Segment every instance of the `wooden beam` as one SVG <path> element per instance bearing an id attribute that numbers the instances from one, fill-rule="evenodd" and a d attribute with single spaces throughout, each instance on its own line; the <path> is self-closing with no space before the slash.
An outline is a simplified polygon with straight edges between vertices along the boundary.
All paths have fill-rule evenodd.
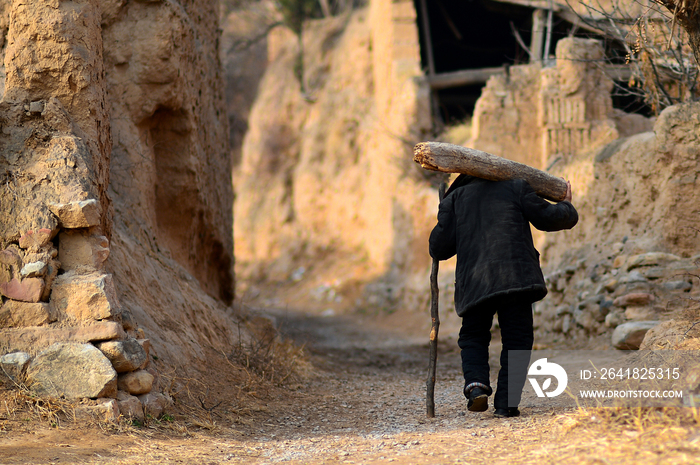
<path id="1" fill-rule="evenodd" d="M 426 49 L 426 58 L 428 62 L 428 79 L 432 78 L 436 73 L 434 60 L 433 49 L 430 25 L 426 0 L 420 0 L 421 16 L 421 22 L 423 30 L 424 40 L 424 45 Z M 431 111 L 433 116 L 432 121 L 437 130 L 442 131 L 443 124 L 439 106 L 439 102 L 434 88 L 430 87 L 430 97 Z"/>
<path id="2" fill-rule="evenodd" d="M 504 67 L 487 68 L 463 70 L 446 73 L 442 73 L 427 77 L 428 82 L 432 90 L 437 90 L 446 88 L 485 83 L 492 75 L 499 75 L 504 73 Z"/>
<path id="3" fill-rule="evenodd" d="M 416 145 L 414 149 L 414 161 L 419 164 L 425 169 L 451 173 L 462 173 L 485 179 L 496 181 L 515 179 L 523 179 L 527 181 L 538 195 L 550 200 L 559 202 L 565 198 L 567 190 L 567 183 L 562 179 L 540 170 L 511 160 L 474 149 L 456 145 L 436 142 L 423 142 Z"/>
<path id="4" fill-rule="evenodd" d="M 322 11 L 323 14 L 326 18 L 331 16 L 331 12 L 330 7 L 328 0 L 319 0 L 319 1 Z"/>
<path id="5" fill-rule="evenodd" d="M 533 21 L 531 41 L 530 52 L 531 50 L 531 61 L 536 63 L 542 61 L 542 52 L 544 44 L 545 30 L 545 10 L 541 9 L 536 9 L 533 13 Z"/>
<path id="6" fill-rule="evenodd" d="M 424 35 L 426 51 L 426 55 L 428 63 L 428 75 L 431 76 L 435 75 L 435 68 L 433 52 L 431 33 L 430 25 L 426 0 L 420 0 L 421 13 L 421 17 Z"/>
<path id="7" fill-rule="evenodd" d="M 486 83 L 491 76 L 504 74 L 505 70 L 503 66 L 496 68 L 488 68 L 461 70 L 453 72 L 437 74 L 433 76 L 426 76 L 425 79 L 432 90 L 438 90 L 448 88 L 470 85 L 482 84 Z M 628 81 L 631 76 L 631 68 L 627 65 L 602 65 L 604 73 L 613 80 L 620 81 Z"/>
<path id="8" fill-rule="evenodd" d="M 537 9 L 550 10 L 550 9 L 556 12 L 569 8 L 565 1 L 560 4 L 546 0 L 493 0 L 500 3 L 505 3 L 523 6 Z"/>
<path id="9" fill-rule="evenodd" d="M 549 66 L 552 62 L 550 59 L 550 50 L 552 34 L 553 24 L 553 9 L 548 9 L 547 14 L 546 34 L 543 54 L 543 62 L 545 66 Z"/>

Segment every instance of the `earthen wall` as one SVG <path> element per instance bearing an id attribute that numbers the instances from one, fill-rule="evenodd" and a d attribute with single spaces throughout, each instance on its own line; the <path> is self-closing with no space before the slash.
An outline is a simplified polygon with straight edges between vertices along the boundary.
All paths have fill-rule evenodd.
<path id="1" fill-rule="evenodd" d="M 234 316 L 226 306 L 233 298 L 232 194 L 230 157 L 219 48 L 218 5 L 213 1 L 176 2 L 82 1 L 70 2 L 2 2 L 1 7 L 4 44 L 4 93 L 0 108 L 3 130 L 0 139 L 0 327 L 0 363 L 40 395 L 101 398 L 100 411 L 113 419 L 121 410 L 130 414 L 158 416 L 168 404 L 159 370 L 177 366 L 186 371 L 201 365 L 207 349 L 224 350 L 234 342 Z"/>

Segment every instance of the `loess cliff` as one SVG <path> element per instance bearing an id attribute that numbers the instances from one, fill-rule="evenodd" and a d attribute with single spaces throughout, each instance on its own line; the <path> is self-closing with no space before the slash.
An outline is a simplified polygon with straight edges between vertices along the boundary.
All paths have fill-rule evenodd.
<path id="1" fill-rule="evenodd" d="M 100 397 L 111 412 L 158 416 L 178 387 L 177 378 L 210 372 L 215 363 L 210 354 L 230 353 L 231 347 L 248 334 L 231 308 L 234 296 L 233 263 L 231 158 L 220 49 L 219 6 L 215 0 L 148 2 L 122 0 L 61 2 L 57 1 L 0 2 L 4 92 L 0 108 L 2 131 L 0 135 L 0 281 L 0 345 L 3 368 L 27 377 L 27 385 L 37 392 L 70 397 Z M 79 368 L 93 363 L 105 365 L 100 387 L 88 392 L 63 384 L 66 379 L 92 376 Z M 48 356 L 55 360 L 47 369 L 42 360 Z"/>
<path id="2" fill-rule="evenodd" d="M 278 28 L 268 40 L 268 65 L 253 107 L 239 165 L 234 173 L 237 195 L 234 226 L 240 294 L 246 300 L 262 295 L 268 305 L 317 308 L 329 313 L 350 308 L 372 314 L 395 313 L 405 320 L 427 315 L 429 293 L 427 237 L 436 220 L 438 175 L 420 171 L 411 161 L 413 144 L 432 138 L 428 90 L 422 72 L 412 3 L 375 1 L 347 16 L 310 21 L 304 31 L 305 95 L 294 75 L 296 44 L 291 32 Z M 605 54 L 599 41 L 569 38 L 557 43 L 555 66 L 521 65 L 489 79 L 477 102 L 467 145 L 534 166 L 571 179 L 581 219 L 574 231 L 535 235 L 551 294 L 535 308 L 539 339 L 544 343 L 573 341 L 577 344 L 614 345 L 613 331 L 627 324 L 652 325 L 676 315 L 666 302 L 695 297 L 699 289 L 691 276 L 697 245 L 698 210 L 691 205 L 697 195 L 697 105 L 683 104 L 669 108 L 656 119 L 627 113 L 612 107 L 613 81 L 596 64 Z M 455 329 L 451 306 L 455 263 L 449 261 L 440 268 L 441 307 L 449 328 Z M 636 293 L 648 296 L 634 300 Z"/>

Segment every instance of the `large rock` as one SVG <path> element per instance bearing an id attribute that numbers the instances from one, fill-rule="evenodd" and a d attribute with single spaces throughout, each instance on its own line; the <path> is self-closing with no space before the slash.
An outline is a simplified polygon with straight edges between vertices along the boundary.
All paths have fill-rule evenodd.
<path id="1" fill-rule="evenodd" d="M 40 278 L 29 278 L 20 280 L 15 277 L 8 282 L 0 283 L 0 294 L 1 294 L 11 299 L 26 302 L 39 302 L 42 296 L 44 289 L 44 281 Z"/>
<path id="2" fill-rule="evenodd" d="M 27 384 L 34 393 L 42 397 L 91 398 L 108 397 L 115 397 L 117 392 L 117 374 L 108 359 L 96 348 L 90 344 L 71 343 L 61 342 L 53 345 L 39 354 L 32 360 L 27 368 Z"/>
<path id="3" fill-rule="evenodd" d="M 100 269 L 109 255 L 109 241 L 105 236 L 97 235 L 90 235 L 86 232 L 73 230 L 64 230 L 59 235 L 59 253 L 58 258 L 64 270 L 73 270 L 80 267 L 87 267 L 95 269 Z"/>
<path id="4" fill-rule="evenodd" d="M 624 323 L 616 327 L 612 336 L 612 343 L 615 348 L 625 350 L 638 350 L 647 332 L 660 323 L 657 321 L 639 321 L 637 322 L 632 322 Z"/>
<path id="5" fill-rule="evenodd" d="M 31 356 L 25 352 L 15 352 L 4 355 L 0 357 L 0 378 L 7 376 L 13 381 L 17 383 L 21 381 L 21 378 L 25 368 L 31 359 Z"/>
<path id="6" fill-rule="evenodd" d="M 36 353 L 58 342 L 76 342 L 83 343 L 125 338 L 126 334 L 119 323 L 111 321 L 93 323 L 87 326 L 57 328 L 41 327 L 16 328 L 0 330 L 0 340 L 13 350 L 19 350 L 31 353 Z"/>
<path id="7" fill-rule="evenodd" d="M 142 403 L 137 397 L 132 395 L 127 392 L 119 390 L 117 393 L 117 402 L 121 415 L 128 419 L 135 419 L 140 421 L 144 421 L 144 408 Z"/>
<path id="8" fill-rule="evenodd" d="M 155 377 L 145 370 L 138 370 L 135 371 L 119 375 L 118 382 L 118 389 L 122 390 L 134 395 L 146 394 L 151 391 Z"/>
<path id="9" fill-rule="evenodd" d="M 24 327 L 31 326 L 41 326 L 50 323 L 53 319 L 50 312 L 49 304 L 41 302 L 35 303 L 22 302 L 11 300 L 7 300 L 0 308 L 0 328 Z"/>
<path id="10" fill-rule="evenodd" d="M 153 418 L 157 418 L 167 411 L 171 405 L 172 401 L 163 394 L 155 392 L 150 393 L 138 396 L 143 406 L 145 414 Z"/>
<path id="11" fill-rule="evenodd" d="M 97 344 L 97 348 L 109 359 L 117 373 L 131 372 L 145 367 L 148 362 L 148 357 L 146 352 L 140 343 L 135 339 L 129 338 L 129 339 L 117 341 L 109 341 Z"/>
<path id="12" fill-rule="evenodd" d="M 78 201 L 63 204 L 56 204 L 48 206 L 52 212 L 58 219 L 60 224 L 65 228 L 87 228 L 100 225 L 101 220 L 100 215 L 101 211 L 99 202 L 93 198 L 88 200 Z"/>
<path id="13" fill-rule="evenodd" d="M 59 316 L 66 315 L 71 319 L 82 321 L 89 320 L 100 320 L 113 317 L 119 314 L 120 305 L 113 284 L 112 275 L 95 272 L 80 274 L 74 271 L 70 271 L 57 277 L 53 286 L 51 302 L 55 314 Z"/>

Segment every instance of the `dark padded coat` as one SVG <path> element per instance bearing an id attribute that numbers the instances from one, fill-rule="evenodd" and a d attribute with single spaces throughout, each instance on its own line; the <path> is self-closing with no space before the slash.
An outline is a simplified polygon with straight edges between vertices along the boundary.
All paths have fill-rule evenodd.
<path id="1" fill-rule="evenodd" d="M 438 223 L 431 233 L 429 243 L 430 256 L 439 260 L 445 260 L 457 254 L 455 293 L 455 307 L 458 315 L 463 317 L 473 308 L 493 297 L 513 297 L 534 302 L 545 297 L 547 290 L 539 262 L 539 254 L 534 246 L 529 223 L 541 231 L 554 231 L 573 228 L 578 220 L 578 213 L 569 201 L 553 204 L 539 197 L 525 180 L 516 180 L 496 182 L 462 175 L 453 183 L 439 207 Z"/>

